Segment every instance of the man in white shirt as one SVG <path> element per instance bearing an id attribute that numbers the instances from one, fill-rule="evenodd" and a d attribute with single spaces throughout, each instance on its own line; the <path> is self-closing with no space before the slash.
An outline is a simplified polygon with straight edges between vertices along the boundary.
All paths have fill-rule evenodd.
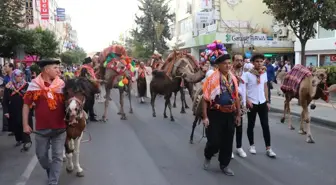
<path id="1" fill-rule="evenodd" d="M 249 152 L 252 154 L 256 154 L 256 149 L 254 143 L 254 130 L 257 113 L 260 119 L 264 139 L 266 148 L 266 154 L 270 157 L 274 158 L 276 155 L 271 148 L 271 138 L 270 133 L 268 116 L 269 106 L 268 94 L 267 81 L 267 75 L 265 67 L 263 65 L 264 60 L 264 56 L 260 54 L 255 54 L 251 59 L 252 65 L 253 63 L 254 68 L 243 74 L 243 79 L 246 83 L 247 97 L 247 107 L 251 110 L 247 113 L 248 119 L 248 124 L 247 133 L 250 146 Z"/>
<path id="2" fill-rule="evenodd" d="M 241 109 L 245 109 L 243 108 L 246 107 L 246 85 L 243 79 L 242 80 L 242 76 L 244 72 L 243 65 L 244 65 L 243 56 L 240 54 L 234 54 L 232 58 L 233 63 L 232 70 L 231 70 L 236 77 L 239 83 L 239 93 L 241 96 Z M 236 151 L 238 155 L 239 156 L 244 158 L 247 156 L 245 152 L 242 147 L 242 143 L 243 127 L 243 119 L 241 119 L 241 123 L 240 125 L 236 125 L 235 132 L 236 130 Z M 232 152 L 232 158 L 234 158 L 234 154 Z"/>

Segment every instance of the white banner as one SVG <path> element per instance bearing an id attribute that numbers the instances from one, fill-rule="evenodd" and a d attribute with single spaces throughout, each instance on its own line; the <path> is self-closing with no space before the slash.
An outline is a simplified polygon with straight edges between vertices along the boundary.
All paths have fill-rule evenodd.
<path id="1" fill-rule="evenodd" d="M 197 24 L 202 24 L 209 23 L 213 21 L 213 12 L 197 12 L 195 16 L 196 16 L 196 20 L 195 18 Z"/>
<path id="2" fill-rule="evenodd" d="M 201 1 L 200 6 L 201 9 L 212 9 L 212 0 L 199 0 Z"/>

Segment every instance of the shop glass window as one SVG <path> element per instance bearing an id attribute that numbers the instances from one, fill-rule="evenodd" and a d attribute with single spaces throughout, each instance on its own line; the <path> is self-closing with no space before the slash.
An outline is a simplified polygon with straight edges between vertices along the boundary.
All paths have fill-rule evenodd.
<path id="1" fill-rule="evenodd" d="M 318 65 L 318 59 L 317 55 L 312 55 L 314 56 L 306 56 L 306 66 L 310 66 L 311 63 L 312 65 L 317 67 Z"/>

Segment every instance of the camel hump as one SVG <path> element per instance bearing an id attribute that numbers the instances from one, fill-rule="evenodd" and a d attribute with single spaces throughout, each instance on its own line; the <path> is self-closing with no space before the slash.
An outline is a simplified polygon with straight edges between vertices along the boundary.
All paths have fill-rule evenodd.
<path id="1" fill-rule="evenodd" d="M 153 78 L 154 77 L 159 77 L 164 78 L 165 76 L 165 72 L 163 71 L 156 70 L 152 71 Z"/>

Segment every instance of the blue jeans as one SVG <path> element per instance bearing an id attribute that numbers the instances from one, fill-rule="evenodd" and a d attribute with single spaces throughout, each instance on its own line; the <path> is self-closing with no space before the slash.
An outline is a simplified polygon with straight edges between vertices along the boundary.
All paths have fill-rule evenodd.
<path id="1" fill-rule="evenodd" d="M 38 130 L 35 137 L 36 141 L 36 155 L 38 159 L 40 164 L 45 170 L 49 170 L 48 185 L 57 185 L 59 181 L 59 176 L 60 178 L 63 162 L 63 154 L 64 146 L 66 138 L 66 132 L 62 132 L 62 130 L 48 129 L 44 130 Z M 51 147 L 51 159 L 50 161 L 49 153 L 50 145 Z"/>

